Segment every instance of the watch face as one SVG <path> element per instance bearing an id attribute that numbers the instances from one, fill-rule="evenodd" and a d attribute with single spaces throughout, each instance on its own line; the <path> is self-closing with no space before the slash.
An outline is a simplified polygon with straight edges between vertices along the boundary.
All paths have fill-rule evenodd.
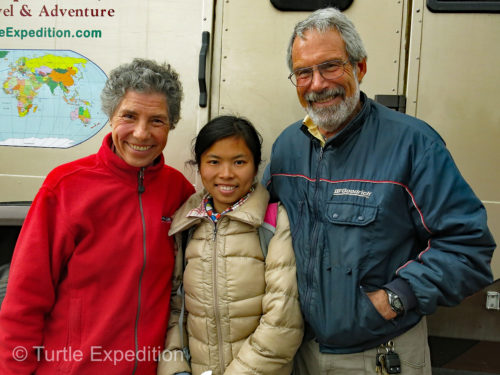
<path id="1" fill-rule="evenodd" d="M 392 304 L 395 310 L 397 310 L 397 312 L 401 312 L 403 309 L 403 307 L 400 299 L 398 298 L 400 297 L 397 297 L 393 299 Z"/>
<path id="2" fill-rule="evenodd" d="M 399 316 L 404 310 L 404 308 L 401 300 L 396 294 L 391 291 L 387 290 L 388 297 L 390 306 L 391 306 L 392 310 L 396 312 Z"/>

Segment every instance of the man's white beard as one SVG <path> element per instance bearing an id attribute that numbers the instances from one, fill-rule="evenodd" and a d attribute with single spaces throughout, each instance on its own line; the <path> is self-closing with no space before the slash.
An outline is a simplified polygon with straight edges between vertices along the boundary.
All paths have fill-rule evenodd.
<path id="1" fill-rule="evenodd" d="M 356 79 L 356 89 L 354 95 L 346 98 L 345 95 L 345 91 L 343 87 L 325 90 L 319 93 L 309 93 L 304 96 L 308 102 L 324 99 L 338 95 L 342 96 L 344 99 L 338 104 L 334 104 L 328 107 L 314 108 L 310 103 L 305 107 L 306 111 L 309 116 L 317 126 L 323 129 L 328 133 L 332 133 L 343 127 L 348 121 L 358 105 L 360 98 L 360 93 L 359 84 Z"/>

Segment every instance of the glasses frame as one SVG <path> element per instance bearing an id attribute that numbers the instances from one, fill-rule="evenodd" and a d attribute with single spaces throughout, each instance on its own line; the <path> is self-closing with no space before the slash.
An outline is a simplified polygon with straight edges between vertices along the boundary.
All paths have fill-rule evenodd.
<path id="1" fill-rule="evenodd" d="M 343 60 L 333 59 L 335 60 L 330 60 L 314 65 L 307 67 L 297 69 L 290 74 L 289 74 L 288 78 L 295 87 L 305 87 L 309 85 L 312 81 L 315 68 L 317 70 L 322 78 L 328 81 L 332 81 L 339 78 L 343 76 L 345 72 L 345 66 L 350 63 L 349 60 Z M 328 64 L 332 64 L 333 63 L 337 63 L 335 64 L 342 68 L 341 73 L 337 76 L 333 78 L 326 78 L 322 72 L 321 67 Z M 295 81 L 294 83 L 293 77 L 296 76 L 297 72 L 303 71 L 306 70 L 311 70 L 311 81 L 304 85 L 298 85 Z M 295 78 L 296 82 L 298 80 Z"/>

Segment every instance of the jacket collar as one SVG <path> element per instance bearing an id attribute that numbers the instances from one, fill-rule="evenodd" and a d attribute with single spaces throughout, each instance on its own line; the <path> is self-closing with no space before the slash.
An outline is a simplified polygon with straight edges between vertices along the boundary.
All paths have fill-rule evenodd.
<path id="1" fill-rule="evenodd" d="M 222 217 L 226 216 L 234 220 L 239 221 L 253 226 L 258 228 L 263 222 L 269 199 L 269 194 L 265 188 L 259 183 L 254 184 L 255 189 L 244 203 L 235 210 L 227 213 Z M 169 234 L 170 235 L 183 231 L 197 224 L 205 219 L 209 220 L 208 216 L 202 203 L 204 198 L 208 192 L 204 189 L 191 196 L 175 214 L 174 219 Z"/>
<path id="2" fill-rule="evenodd" d="M 133 167 L 128 164 L 113 151 L 113 142 L 111 133 L 108 133 L 105 137 L 99 150 L 97 156 L 100 162 L 102 162 L 107 168 L 111 170 L 113 174 L 127 183 L 133 186 L 137 186 L 140 167 Z M 164 158 L 162 153 L 160 156 L 156 158 L 154 164 L 145 168 L 144 179 L 149 181 L 157 175 L 162 169 L 164 165 Z"/>
<path id="3" fill-rule="evenodd" d="M 358 130 L 364 123 L 369 113 L 369 100 L 364 92 L 360 92 L 360 99 L 362 106 L 360 110 L 354 118 L 338 133 L 334 136 L 328 139 L 324 145 L 324 147 L 331 145 L 337 145 L 342 143 L 352 134 Z M 312 121 L 306 117 L 302 126 L 301 127 L 302 131 L 308 136 L 313 139 L 317 139 L 318 142 L 321 143 L 320 139 L 316 138 L 310 131 L 311 123 Z M 306 124 L 305 121 L 309 121 L 309 125 Z"/>

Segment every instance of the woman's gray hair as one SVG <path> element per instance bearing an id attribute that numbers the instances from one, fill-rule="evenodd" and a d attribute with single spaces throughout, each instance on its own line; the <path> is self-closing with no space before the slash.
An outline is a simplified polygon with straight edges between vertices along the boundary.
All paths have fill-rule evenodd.
<path id="1" fill-rule="evenodd" d="M 165 63 L 159 64 L 151 60 L 141 59 L 136 58 L 130 63 L 123 64 L 112 70 L 101 93 L 101 102 L 103 110 L 110 119 L 128 90 L 144 93 L 160 93 L 165 95 L 168 109 L 168 116 L 170 129 L 174 128 L 180 118 L 180 106 L 183 95 L 182 86 L 178 74 L 170 65 Z"/>
<path id="2" fill-rule="evenodd" d="M 290 71 L 293 71 L 292 52 L 293 43 L 297 36 L 303 38 L 305 32 L 313 29 L 320 32 L 324 32 L 335 29 L 339 32 L 344 41 L 350 63 L 353 65 L 368 57 L 362 41 L 354 25 L 342 12 L 335 8 L 330 7 L 318 10 L 314 12 L 306 19 L 296 24 L 294 31 L 290 40 L 287 52 L 287 61 Z"/>

